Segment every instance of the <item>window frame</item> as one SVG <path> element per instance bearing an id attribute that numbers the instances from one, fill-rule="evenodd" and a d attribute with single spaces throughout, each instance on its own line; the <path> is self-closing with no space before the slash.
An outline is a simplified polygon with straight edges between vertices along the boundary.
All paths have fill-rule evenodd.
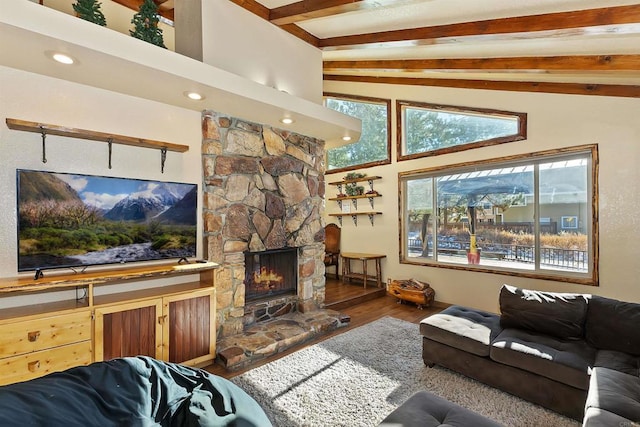
<path id="1" fill-rule="evenodd" d="M 325 174 L 339 173 L 377 166 L 382 165 L 391 164 L 391 126 L 392 106 L 391 99 L 371 97 L 338 93 L 330 92 L 323 92 L 323 103 L 326 107 L 326 98 L 333 98 L 347 101 L 364 102 L 386 105 L 387 113 L 387 130 L 386 159 L 379 160 L 355 165 L 333 169 L 329 169 L 328 158 L 328 150 L 326 150 L 325 159 L 326 167 Z M 349 144 L 356 144 L 360 141 L 352 142 Z"/>
<path id="2" fill-rule="evenodd" d="M 578 284 L 592 286 L 599 286 L 599 270 L 598 177 L 599 161 L 597 144 L 584 145 L 497 158 L 408 171 L 398 173 L 399 208 L 398 212 L 399 230 L 399 263 L 431 267 L 496 274 Z M 554 272 L 544 269 L 524 270 L 505 267 L 487 266 L 481 266 L 470 264 L 443 263 L 433 259 L 409 257 L 408 244 L 407 204 L 406 183 L 409 179 L 431 178 L 435 179 L 439 176 L 453 174 L 472 170 L 503 167 L 525 162 L 542 163 L 558 158 L 567 157 L 581 153 L 590 154 L 591 158 L 588 164 L 587 177 L 587 194 L 591 204 L 591 219 L 587 232 L 589 238 L 589 271 L 585 273 L 580 273 L 561 271 Z M 535 217 L 539 217 L 539 194 L 538 190 L 539 182 L 535 181 Z M 539 232 L 535 232 L 535 257 L 539 260 L 540 249 L 539 238 Z M 435 200 L 438 194 L 433 194 Z M 435 217 L 429 221 L 436 221 Z M 435 227 L 435 222 L 431 225 Z"/>
<path id="3" fill-rule="evenodd" d="M 397 157 L 398 161 L 410 160 L 420 158 L 440 155 L 511 142 L 521 141 L 527 139 L 527 113 L 514 112 L 483 108 L 466 107 L 401 100 L 396 100 L 396 112 L 397 134 L 396 139 Z M 434 150 L 417 153 L 408 154 L 404 154 L 405 142 L 404 134 L 405 130 L 404 112 L 406 107 L 412 107 L 419 109 L 440 110 L 455 113 L 471 113 L 490 116 L 505 116 L 516 117 L 518 120 L 518 131 L 516 134 L 503 136 L 464 144 L 455 146 L 445 147 Z"/>

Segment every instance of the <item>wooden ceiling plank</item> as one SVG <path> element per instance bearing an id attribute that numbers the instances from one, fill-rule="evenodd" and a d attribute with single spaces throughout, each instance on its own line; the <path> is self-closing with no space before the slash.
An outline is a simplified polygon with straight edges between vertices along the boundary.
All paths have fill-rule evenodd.
<path id="1" fill-rule="evenodd" d="M 387 6 L 388 5 L 396 5 L 401 2 L 397 0 L 304 0 L 294 3 L 275 8 L 270 10 L 270 21 L 276 25 L 282 25 L 295 23 L 310 19 L 336 15 L 361 10 Z"/>
<path id="2" fill-rule="evenodd" d="M 326 38 L 320 40 L 320 47 L 354 46 L 366 44 L 426 40 L 453 37 L 517 33 L 525 33 L 574 28 L 592 27 L 608 25 L 640 23 L 640 5 L 613 7 L 514 17 L 471 22 L 398 30 Z"/>
<path id="3" fill-rule="evenodd" d="M 640 70 L 640 55 L 577 55 L 573 56 L 557 56 L 482 58 L 428 59 L 388 60 L 324 61 L 323 66 L 324 71 L 335 70 L 370 70 L 374 69 L 395 70 L 578 70 L 582 72 L 595 71 L 635 71 Z"/>
<path id="4" fill-rule="evenodd" d="M 640 86 L 634 85 L 592 84 L 578 83 L 560 83 L 538 82 L 512 81 L 475 80 L 467 79 L 410 78 L 406 77 L 385 77 L 338 75 L 325 74 L 323 78 L 327 81 L 335 81 L 369 83 L 405 85 L 430 86 L 471 89 L 507 91 L 565 94 L 640 98 Z"/>

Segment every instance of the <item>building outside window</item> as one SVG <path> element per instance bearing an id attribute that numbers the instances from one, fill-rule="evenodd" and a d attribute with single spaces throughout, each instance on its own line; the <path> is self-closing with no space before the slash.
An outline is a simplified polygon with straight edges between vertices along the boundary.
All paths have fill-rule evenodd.
<path id="1" fill-rule="evenodd" d="M 403 247 L 401 251 L 401 262 L 441 267 L 481 270 L 592 285 L 597 285 L 597 199 L 597 145 L 570 148 L 442 168 L 403 172 L 399 174 Z"/>
<path id="2" fill-rule="evenodd" d="M 325 93 L 325 106 L 345 114 L 358 118 L 362 121 L 362 131 L 360 139 L 349 143 L 343 146 L 327 150 L 327 173 L 340 172 L 391 163 L 390 120 L 391 101 L 384 99 L 327 93 Z"/>

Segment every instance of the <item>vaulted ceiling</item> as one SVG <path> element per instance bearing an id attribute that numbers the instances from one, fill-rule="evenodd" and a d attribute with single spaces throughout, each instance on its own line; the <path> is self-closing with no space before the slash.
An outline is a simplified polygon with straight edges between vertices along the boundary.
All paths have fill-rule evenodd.
<path id="1" fill-rule="evenodd" d="M 323 51 L 324 80 L 401 84 L 632 97 L 640 97 L 640 3 L 636 1 L 613 0 L 307 0 L 294 2 L 287 0 L 229 0 Z M 165 16 L 172 17 L 174 0 L 155 0 Z M 124 4 L 134 5 L 142 0 L 115 0 Z"/>

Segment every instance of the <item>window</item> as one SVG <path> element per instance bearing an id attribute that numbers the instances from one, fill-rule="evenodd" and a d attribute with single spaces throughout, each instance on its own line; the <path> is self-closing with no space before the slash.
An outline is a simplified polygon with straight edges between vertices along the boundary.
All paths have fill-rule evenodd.
<path id="1" fill-rule="evenodd" d="M 340 172 L 390 163 L 391 159 L 390 126 L 390 113 L 391 105 L 390 100 L 329 93 L 325 93 L 325 103 L 327 107 L 348 115 L 358 118 L 362 121 L 362 132 L 359 140 L 343 146 L 327 150 L 327 173 Z"/>
<path id="2" fill-rule="evenodd" d="M 402 236 L 401 262 L 449 268 L 466 269 L 594 285 L 598 282 L 597 259 L 598 241 L 597 228 L 597 145 L 590 145 L 441 168 L 399 173 L 401 207 L 400 212 Z"/>
<path id="3" fill-rule="evenodd" d="M 477 109 L 401 101 L 397 101 L 396 106 L 397 121 L 400 128 L 398 143 L 398 160 L 405 160 L 448 153 L 486 146 L 526 139 L 526 114 L 484 109 Z"/>

